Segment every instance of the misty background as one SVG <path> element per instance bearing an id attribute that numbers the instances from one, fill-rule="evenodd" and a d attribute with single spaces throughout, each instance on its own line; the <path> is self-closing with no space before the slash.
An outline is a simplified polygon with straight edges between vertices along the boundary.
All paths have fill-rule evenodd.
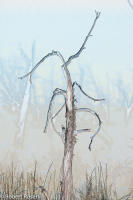
<path id="1" fill-rule="evenodd" d="M 53 50 L 57 50 L 61 52 L 66 59 L 79 50 L 92 24 L 95 17 L 95 10 L 101 11 L 101 15 L 93 31 L 93 37 L 89 38 L 86 47 L 81 56 L 72 62 L 69 67 L 73 81 L 77 81 L 89 95 L 98 98 L 105 98 L 105 101 L 97 103 L 92 102 L 84 97 L 80 93 L 78 89 L 74 90 L 78 102 L 78 106 L 86 106 L 95 110 L 98 112 L 103 122 L 102 129 L 94 142 L 92 152 L 87 151 L 90 136 L 85 134 L 78 136 L 78 140 L 75 151 L 75 165 L 74 163 L 75 182 L 81 179 L 85 168 L 93 169 L 99 161 L 110 166 L 110 172 L 112 179 L 115 183 L 121 182 L 119 189 L 122 193 L 132 186 L 133 180 L 132 172 L 133 164 L 132 156 L 133 152 L 133 140 L 132 133 L 133 127 L 132 122 L 133 112 L 133 58 L 132 54 L 133 42 L 133 10 L 129 2 L 125 0 L 117 1 L 85 1 L 40 1 L 10 1 L 6 1 L 0 1 L 0 86 L 0 162 L 6 164 L 10 160 L 15 159 L 20 162 L 25 163 L 26 168 L 31 167 L 34 160 L 38 160 L 42 169 L 47 168 L 52 159 L 56 167 L 60 167 L 63 151 L 63 146 L 60 140 L 50 126 L 48 134 L 42 134 L 44 128 L 49 101 L 55 88 L 66 88 L 64 77 L 62 73 L 60 61 L 55 57 L 48 59 L 40 65 L 33 75 L 31 84 L 29 78 L 21 80 L 18 78 L 31 70 L 34 65 L 45 55 Z M 97 126 L 97 123 L 93 117 L 84 116 L 78 116 L 77 123 L 79 127 L 92 128 L 93 132 Z M 64 116 L 62 112 L 56 122 L 56 126 L 60 129 L 62 123 L 64 123 Z M 58 98 L 55 102 L 55 111 L 63 103 L 63 98 Z M 83 117 L 86 119 L 82 122 Z"/>

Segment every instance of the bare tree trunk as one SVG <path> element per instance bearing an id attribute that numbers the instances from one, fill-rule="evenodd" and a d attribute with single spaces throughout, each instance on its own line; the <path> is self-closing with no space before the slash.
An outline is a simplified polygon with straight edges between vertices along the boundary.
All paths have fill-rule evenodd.
<path id="1" fill-rule="evenodd" d="M 64 150 L 63 165 L 63 169 L 62 186 L 62 200 L 71 200 L 73 195 L 73 182 L 72 169 L 73 151 L 74 151 L 75 139 L 74 132 L 76 124 L 75 123 L 75 119 L 74 102 L 74 98 L 72 85 L 70 80 L 68 87 L 66 95 L 66 126 L 65 139 Z"/>

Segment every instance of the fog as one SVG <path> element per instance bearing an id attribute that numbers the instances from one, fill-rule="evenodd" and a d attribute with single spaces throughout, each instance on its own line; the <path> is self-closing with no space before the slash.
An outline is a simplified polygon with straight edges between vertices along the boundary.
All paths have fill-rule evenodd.
<path id="1" fill-rule="evenodd" d="M 132 38 L 133 32 L 133 16 L 132 1 L 119 0 L 115 1 L 96 0 L 90 1 L 83 0 L 83 1 L 68 0 L 62 1 L 58 0 L 54 1 L 37 1 L 27 0 L 19 1 L 0 0 L 0 25 L 1 29 L 0 46 L 0 170 L 2 171 L 13 162 L 18 165 L 26 172 L 34 168 L 34 164 L 37 160 L 37 168 L 39 172 L 47 173 L 49 167 L 53 162 L 51 170 L 56 170 L 57 178 L 61 169 L 63 154 L 63 145 L 61 139 L 54 131 L 50 122 L 48 128 L 47 133 L 43 133 L 46 121 L 48 108 L 51 97 L 55 88 L 66 89 L 66 85 L 60 62 L 58 58 L 52 57 L 41 64 L 32 76 L 21 80 L 18 77 L 25 75 L 39 60 L 53 49 L 61 51 L 65 59 L 78 51 L 84 40 L 92 24 L 95 17 L 95 10 L 101 11 L 101 15 L 93 33 L 93 37 L 90 37 L 85 49 L 80 57 L 74 60 L 68 67 L 73 81 L 77 81 L 82 87 L 85 92 L 92 97 L 99 98 L 103 98 L 106 100 L 99 102 L 94 102 L 86 98 L 76 86 L 74 90 L 75 98 L 75 106 L 79 108 L 89 108 L 94 110 L 100 117 L 102 124 L 100 131 L 93 141 L 91 152 L 89 149 L 90 138 L 98 127 L 98 122 L 94 115 L 84 113 L 77 113 L 76 122 L 77 129 L 84 128 L 91 128 L 91 133 L 82 133 L 77 136 L 77 140 L 74 151 L 73 171 L 74 187 L 80 187 L 85 180 L 86 172 L 90 174 L 95 167 L 101 163 L 104 173 L 107 164 L 108 172 L 108 181 L 120 196 L 128 193 L 133 186 L 133 125 L 132 121 L 133 117 L 133 69 L 132 62 L 133 58 L 132 53 L 133 42 Z M 62 126 L 65 122 L 65 113 L 64 110 L 54 119 L 56 129 L 60 131 Z M 62 104 L 64 99 L 59 97 L 54 101 L 53 113 L 56 113 Z"/>
<path id="2" fill-rule="evenodd" d="M 127 69 L 118 75 L 115 70 L 112 74 L 107 73 L 103 78 L 103 72 L 97 74 L 94 69 L 89 66 L 83 69 L 75 62 L 74 69 L 70 69 L 73 81 L 77 80 L 88 94 L 97 98 L 106 98 L 103 102 L 95 103 L 83 96 L 77 88 L 75 90 L 75 97 L 77 101 L 76 106 L 79 107 L 86 107 L 95 110 L 99 115 L 102 121 L 102 127 L 98 135 L 96 136 L 92 145 L 92 151 L 89 151 L 88 147 L 90 142 L 90 137 L 94 132 L 98 126 L 97 119 L 92 115 L 78 113 L 77 118 L 77 128 L 91 128 L 91 133 L 82 133 L 78 135 L 74 153 L 74 162 L 73 166 L 74 182 L 78 187 L 83 181 L 87 170 L 89 173 L 101 162 L 104 168 L 107 163 L 108 169 L 109 182 L 113 183 L 113 187 L 116 188 L 119 194 L 125 194 L 132 186 L 133 174 L 132 176 L 133 164 L 133 137 L 132 135 L 133 125 L 132 121 L 133 117 L 132 107 L 133 103 L 132 86 L 132 69 Z M 51 69 L 55 62 L 47 63 L 49 67 L 46 72 L 42 70 L 37 72 L 32 78 L 32 83 L 28 92 L 28 97 L 26 88 L 29 84 L 29 80 L 19 80 L 18 76 L 25 73 L 26 69 L 24 67 L 22 60 L 17 60 L 10 62 L 1 61 L 1 71 L 3 74 L 1 82 L 1 94 L 0 98 L 1 102 L 0 111 L 0 161 L 2 166 L 6 166 L 13 162 L 23 166 L 26 171 L 32 169 L 35 161 L 37 161 L 40 172 L 47 170 L 52 161 L 53 163 L 53 169 L 56 169 L 59 173 L 63 155 L 63 145 L 61 139 L 53 130 L 50 124 L 49 125 L 47 133 L 43 133 L 47 114 L 49 101 L 52 94 L 53 89 L 57 87 L 61 88 L 65 88 L 65 82 L 61 74 L 62 72 L 59 67 L 56 67 L 57 71 Z M 61 126 L 65 121 L 64 112 L 63 110 L 55 120 L 56 129 L 61 130 Z M 63 103 L 63 98 L 57 98 L 54 104 L 54 114 Z M 25 110 L 23 113 L 23 104 L 26 104 Z M 16 70 L 12 75 L 13 65 Z M 11 69 L 7 66 L 12 66 L 12 71 Z M 59 81 L 58 76 L 62 77 Z M 34 53 L 34 44 L 32 50 Z"/>

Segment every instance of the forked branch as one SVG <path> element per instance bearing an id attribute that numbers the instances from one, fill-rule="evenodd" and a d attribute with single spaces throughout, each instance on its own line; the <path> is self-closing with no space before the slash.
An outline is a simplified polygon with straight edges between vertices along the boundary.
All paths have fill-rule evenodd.
<path id="1" fill-rule="evenodd" d="M 59 57 L 63 63 L 62 66 L 62 67 L 66 67 L 65 68 L 70 64 L 72 60 L 78 57 L 85 48 L 86 43 L 89 37 L 92 36 L 91 34 L 94 28 L 98 18 L 99 18 L 100 14 L 100 12 L 95 11 L 96 16 L 93 23 L 91 28 L 84 41 L 81 47 L 80 48 L 74 55 L 70 56 L 66 62 L 65 61 L 62 55 L 59 51 L 54 51 L 54 50 L 50 53 L 49 53 L 42 58 L 35 66 L 32 70 L 23 76 L 19 77 L 19 79 L 22 79 L 30 75 L 30 79 L 31 78 L 33 73 L 38 67 L 41 63 L 42 63 L 48 58 L 52 56 L 56 56 L 55 55 Z"/>

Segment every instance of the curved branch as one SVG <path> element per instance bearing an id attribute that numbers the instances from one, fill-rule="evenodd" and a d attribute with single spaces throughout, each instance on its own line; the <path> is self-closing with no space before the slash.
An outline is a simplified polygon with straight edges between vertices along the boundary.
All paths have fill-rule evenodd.
<path id="1" fill-rule="evenodd" d="M 63 68 L 64 70 L 67 81 L 67 86 L 71 87 L 69 86 L 71 85 L 70 82 L 71 84 L 71 79 L 69 71 L 68 71 L 66 63 L 64 58 L 60 52 L 58 51 L 54 51 L 54 50 L 50 53 L 49 53 L 40 60 L 35 66 L 32 70 L 23 76 L 17 78 L 21 79 L 25 78 L 30 75 L 30 83 L 31 81 L 32 75 L 34 71 L 38 68 L 39 65 L 43 62 L 49 57 L 57 55 L 55 56 L 58 56 L 61 60 L 63 64 L 61 65 L 65 67 Z"/>
<path id="2" fill-rule="evenodd" d="M 32 75 L 32 73 L 38 68 L 40 64 L 44 62 L 48 57 L 55 56 L 55 55 L 61 58 L 62 60 L 63 58 L 63 63 L 65 63 L 64 59 L 60 52 L 58 51 L 54 51 L 54 50 L 50 53 L 49 53 L 40 60 L 35 66 L 36 67 L 32 67 L 34 68 L 29 72 L 23 76 L 17 78 L 21 79 L 25 78 L 30 75 L 31 77 Z"/>
<path id="3" fill-rule="evenodd" d="M 89 149 L 91 152 L 91 146 L 94 138 L 98 133 L 100 130 L 102 122 L 99 116 L 94 110 L 87 108 L 79 108 L 75 109 L 75 111 L 82 112 L 82 111 L 91 113 L 92 114 L 96 116 L 98 120 L 99 124 L 99 125 L 96 131 L 93 135 L 94 136 L 89 137 L 91 138 L 91 141 L 89 145 Z"/>
<path id="4" fill-rule="evenodd" d="M 85 96 L 89 98 L 95 102 L 96 101 L 101 101 L 106 99 L 102 98 L 104 99 L 97 99 L 92 97 L 88 95 L 86 94 L 88 93 L 85 93 L 81 86 L 76 82 L 73 83 L 73 88 L 76 84 L 80 90 Z"/>
<path id="5" fill-rule="evenodd" d="M 53 102 L 56 96 L 59 95 L 64 95 L 65 97 L 66 91 L 58 88 L 57 87 L 54 91 L 50 101 L 48 110 L 47 115 L 46 124 L 45 125 L 44 132 L 48 131 L 47 130 L 47 128 L 49 121 L 49 120 L 51 117 L 51 113 Z"/>

